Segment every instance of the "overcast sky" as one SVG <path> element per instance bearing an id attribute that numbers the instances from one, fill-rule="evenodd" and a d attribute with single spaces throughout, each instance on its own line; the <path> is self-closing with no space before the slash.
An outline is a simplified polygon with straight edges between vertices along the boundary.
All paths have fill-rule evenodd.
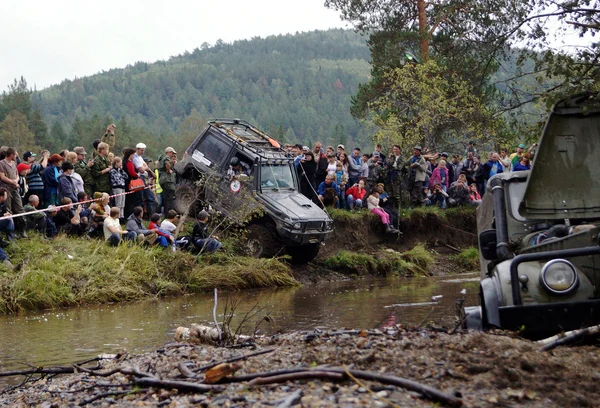
<path id="1" fill-rule="evenodd" d="M 30 86 L 40 89 L 64 80 L 91 75 L 101 71 L 124 66 L 140 61 L 152 62 L 190 51 L 206 42 L 212 45 L 219 39 L 228 42 L 244 39 L 346 26 L 335 11 L 325 8 L 323 0 L 109 0 L 97 2 L 77 0 L 3 0 L 0 4 L 1 23 L 0 28 L 0 90 L 5 90 L 14 79 L 24 76 Z"/>

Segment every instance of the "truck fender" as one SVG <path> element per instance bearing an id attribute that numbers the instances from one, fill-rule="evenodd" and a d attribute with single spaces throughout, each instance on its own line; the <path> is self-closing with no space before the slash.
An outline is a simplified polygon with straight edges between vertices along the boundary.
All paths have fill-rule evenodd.
<path id="1" fill-rule="evenodd" d="M 500 305 L 500 301 L 496 286 L 492 278 L 485 278 L 480 282 L 481 300 L 484 311 L 484 326 L 491 326 L 500 327 L 499 309 Z"/>

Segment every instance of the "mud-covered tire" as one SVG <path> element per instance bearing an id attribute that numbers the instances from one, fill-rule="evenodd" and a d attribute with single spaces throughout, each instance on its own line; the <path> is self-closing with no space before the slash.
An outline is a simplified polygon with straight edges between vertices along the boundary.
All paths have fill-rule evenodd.
<path id="1" fill-rule="evenodd" d="M 264 224 L 252 224 L 247 227 L 246 240 L 246 248 L 248 255 L 257 258 L 269 258 L 278 255 L 282 250 L 282 244 L 277 239 L 272 231 Z"/>
<path id="2" fill-rule="evenodd" d="M 188 181 L 183 181 L 176 186 L 174 204 L 174 208 L 177 212 L 181 214 L 187 213 L 193 215 L 199 207 L 198 203 L 197 190 L 195 183 Z"/>
<path id="3" fill-rule="evenodd" d="M 311 244 L 309 245 L 297 246 L 291 247 L 287 247 L 287 252 L 291 257 L 291 262 L 296 265 L 305 264 L 311 261 L 318 255 L 320 248 L 321 244 Z"/>

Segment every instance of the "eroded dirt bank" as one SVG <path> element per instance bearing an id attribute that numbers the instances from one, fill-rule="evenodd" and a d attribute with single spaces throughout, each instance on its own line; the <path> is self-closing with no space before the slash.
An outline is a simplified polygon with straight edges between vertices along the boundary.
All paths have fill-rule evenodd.
<path id="1" fill-rule="evenodd" d="M 148 386 L 153 382 L 175 381 L 200 385 L 204 372 L 197 369 L 209 364 L 261 350 L 275 349 L 268 353 L 237 361 L 240 367 L 234 376 L 300 368 L 318 370 L 321 366 L 344 367 L 405 378 L 436 389 L 457 400 L 465 407 L 588 407 L 597 406 L 600 390 L 597 386 L 600 356 L 596 347 L 557 348 L 550 352 L 541 352 L 538 345 L 527 340 L 486 333 L 449 334 L 425 329 L 406 329 L 396 326 L 387 329 L 387 334 L 375 331 L 336 333 L 299 333 L 256 340 L 256 349 L 229 349 L 187 344 L 172 343 L 144 355 L 126 355 L 119 360 L 106 362 L 95 372 L 62 375 L 27 384 L 0 395 L 0 405 L 53 407 L 74 406 L 121 406 L 125 407 L 158 406 L 178 407 L 189 406 L 265 407 L 272 406 L 332 407 L 343 406 L 382 406 L 420 407 L 449 406 L 453 404 L 424 398 L 420 393 L 374 381 L 343 379 L 306 379 L 267 385 L 250 385 L 247 381 L 220 385 L 205 393 L 177 391 L 171 386 Z M 192 373 L 198 378 L 185 378 Z"/>

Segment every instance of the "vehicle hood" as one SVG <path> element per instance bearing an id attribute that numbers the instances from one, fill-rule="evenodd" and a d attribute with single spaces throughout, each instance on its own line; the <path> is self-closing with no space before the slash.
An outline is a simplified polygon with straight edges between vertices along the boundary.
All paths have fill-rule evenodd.
<path id="1" fill-rule="evenodd" d="M 295 221 L 321 220 L 321 221 L 330 220 L 330 217 L 312 201 L 302 194 L 296 191 L 286 192 L 264 192 L 257 194 L 257 196 L 263 203 L 263 204 L 281 218 L 288 218 Z"/>
<path id="2" fill-rule="evenodd" d="M 584 93 L 560 101 L 555 105 L 545 126 L 527 183 L 525 192 L 518 211 L 523 217 L 533 219 L 600 218 L 600 101 L 598 93 Z"/>

